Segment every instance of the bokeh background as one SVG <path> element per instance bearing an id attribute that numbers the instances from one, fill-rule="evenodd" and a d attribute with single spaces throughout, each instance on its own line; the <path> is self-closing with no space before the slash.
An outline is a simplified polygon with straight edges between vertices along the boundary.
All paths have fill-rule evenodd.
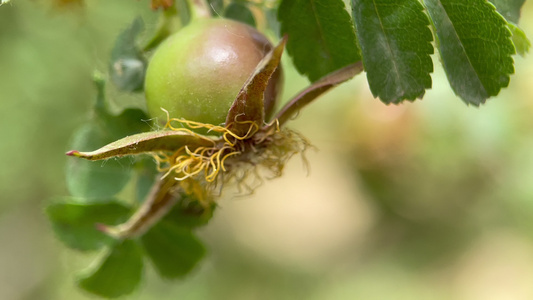
<path id="1" fill-rule="evenodd" d="M 468 107 L 450 91 L 436 54 L 432 88 L 422 100 L 397 106 L 387 106 L 372 98 L 363 75 L 345 84 L 304 110 L 290 126 L 309 138 L 318 150 L 307 151 L 310 171 L 297 156 L 288 164 L 283 177 L 267 182 L 251 195 L 235 197 L 225 194 L 212 222 L 198 232 L 209 248 L 209 255 L 189 277 L 181 281 L 163 281 L 149 268 L 141 289 L 126 299 L 290 299 L 527 300 L 533 297 L 533 57 L 515 57 L 516 74 L 512 76 L 510 86 L 481 108 Z M 94 255 L 82 254 L 67 249 L 54 237 L 43 210 L 53 197 L 67 195 L 64 174 L 67 147 L 71 133 L 85 121 L 96 94 L 90 79 L 95 68 L 104 72 L 116 35 L 138 15 L 143 16 L 148 27 L 156 25 L 155 14 L 148 10 L 148 0 L 88 1 L 83 9 L 56 9 L 47 1 L 14 0 L 0 8 L 0 202 L 0 299 L 92 299 L 74 286 L 74 275 L 94 259 Z M 294 71 L 285 57 L 287 84 L 283 95 L 285 100 L 309 83 Z M 527 1 L 522 12 L 521 26 L 531 39 L 533 31 L 533 2 Z M 131 106 L 142 106 L 142 97 L 124 96 L 110 89 L 108 97 L 113 101 L 131 101 Z"/>

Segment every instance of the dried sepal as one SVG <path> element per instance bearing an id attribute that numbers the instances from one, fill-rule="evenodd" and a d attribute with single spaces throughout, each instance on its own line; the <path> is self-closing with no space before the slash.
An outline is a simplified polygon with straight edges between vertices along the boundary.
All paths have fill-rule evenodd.
<path id="1" fill-rule="evenodd" d="M 239 136 L 245 136 L 249 131 L 254 122 L 258 126 L 262 125 L 264 121 L 264 94 L 269 82 L 269 80 L 274 72 L 279 66 L 281 58 L 287 39 L 286 35 L 281 40 L 278 45 L 271 50 L 260 62 L 251 75 L 244 84 L 237 96 L 230 109 L 226 118 L 226 126 L 230 131 Z"/>
<path id="2" fill-rule="evenodd" d="M 122 156 L 165 151 L 172 151 L 186 145 L 191 149 L 195 149 L 202 146 L 210 146 L 215 144 L 215 139 L 210 137 L 201 135 L 188 130 L 162 130 L 164 131 L 146 132 L 132 135 L 111 143 L 97 150 L 89 152 L 81 152 L 73 149 L 65 154 L 70 156 L 74 156 L 90 160 L 99 160 Z"/>
<path id="3" fill-rule="evenodd" d="M 276 115 L 274 118 L 275 122 L 273 122 L 267 127 L 281 126 L 297 114 L 299 110 L 314 100 L 325 92 L 341 83 L 342 83 L 352 78 L 356 75 L 363 71 L 363 67 L 362 62 L 358 62 L 340 69 L 329 74 L 320 79 L 302 91 L 285 105 Z"/>

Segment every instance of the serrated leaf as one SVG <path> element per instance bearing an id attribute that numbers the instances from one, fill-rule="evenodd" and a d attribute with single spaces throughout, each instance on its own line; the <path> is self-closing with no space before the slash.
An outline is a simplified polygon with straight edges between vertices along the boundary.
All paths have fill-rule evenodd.
<path id="1" fill-rule="evenodd" d="M 68 151 L 66 155 L 80 157 L 89 160 L 99 160 L 144 153 L 149 153 L 161 151 L 173 151 L 183 146 L 187 145 L 189 149 L 193 150 L 200 146 L 213 146 L 214 140 L 208 137 L 197 134 L 181 131 L 166 130 L 162 131 L 145 132 L 129 136 L 108 144 L 94 151 L 88 152 L 81 152 L 76 150 Z M 74 147 L 79 149 L 88 148 L 82 145 L 84 147 Z"/>
<path id="2" fill-rule="evenodd" d="M 517 26 L 511 23 L 508 23 L 508 26 L 512 33 L 512 40 L 515 47 L 516 51 L 519 55 L 524 57 L 529 51 L 530 47 L 531 47 L 531 43 L 525 34 L 524 31 Z"/>
<path id="3" fill-rule="evenodd" d="M 468 104 L 479 105 L 485 102 L 487 98 L 497 95 L 502 88 L 508 86 L 510 74 L 514 73 L 514 69 L 512 56 L 515 52 L 511 39 L 511 34 L 503 17 L 495 11 L 495 7 L 485 0 L 424 0 L 434 26 L 438 42 L 438 47 L 444 68 L 451 86 L 455 93 Z"/>
<path id="4" fill-rule="evenodd" d="M 353 16 L 355 21 L 359 43 L 363 54 L 363 60 L 370 88 L 374 97 L 378 97 L 385 103 L 399 103 L 404 100 L 414 100 L 423 96 L 426 89 L 431 88 L 432 83 L 430 73 L 434 70 L 430 55 L 434 52 L 431 43 L 433 39 L 429 26 L 430 22 L 423 10 L 423 6 L 416 0 L 352 0 Z"/>
<path id="5" fill-rule="evenodd" d="M 525 1 L 526 0 L 488 0 L 494 4 L 497 10 L 504 18 L 510 22 L 517 24 L 519 20 L 521 8 Z"/>
<path id="6" fill-rule="evenodd" d="M 125 159 L 116 159 L 103 162 L 93 162 L 85 160 L 75 159 L 68 159 L 66 167 L 66 176 L 67 186 L 71 194 L 76 197 L 91 199 L 107 198 L 113 196 L 122 190 L 130 178 L 132 165 L 132 161 L 127 158 Z M 75 132 L 73 141 L 71 147 L 75 149 L 93 149 L 106 144 L 113 140 L 101 127 L 94 123 L 89 123 Z"/>
<path id="7" fill-rule="evenodd" d="M 234 2 L 227 6 L 224 12 L 224 16 L 227 18 L 235 20 L 249 25 L 253 27 L 257 26 L 256 25 L 255 17 L 248 7 L 242 3 L 238 3 Z"/>
<path id="8" fill-rule="evenodd" d="M 259 63 L 250 77 L 247 79 L 229 110 L 225 123 L 227 128 L 239 136 L 245 136 L 250 128 L 250 121 L 261 127 L 264 120 L 264 94 L 269 82 L 269 80 L 279 65 L 287 39 L 285 36 L 277 46 L 272 49 Z"/>
<path id="9" fill-rule="evenodd" d="M 292 58 L 297 69 L 300 73 L 305 75 L 313 82 L 329 73 L 361 60 L 361 55 L 358 47 L 353 25 L 349 14 L 342 0 L 283 0 L 278 9 L 278 18 L 281 23 L 281 34 L 290 36 L 287 45 L 288 52 Z"/>
<path id="10" fill-rule="evenodd" d="M 144 29 L 144 24 L 141 18 L 139 17 L 133 21 L 133 23 L 118 36 L 111 54 L 111 59 L 109 68 L 111 79 L 116 86 L 121 90 L 130 92 L 142 90 L 143 86 L 146 66 L 146 62 L 141 52 L 136 43 L 136 38 Z"/>
<path id="11" fill-rule="evenodd" d="M 142 251 L 138 243 L 132 240 L 125 240 L 111 248 L 103 260 L 95 266 L 84 272 L 87 274 L 79 276 L 78 283 L 81 288 L 96 295 L 107 298 L 115 298 L 129 294 L 134 291 L 139 284 L 142 277 L 143 265 Z"/>
<path id="12" fill-rule="evenodd" d="M 308 104 L 330 89 L 341 83 L 350 79 L 361 72 L 363 69 L 362 63 L 358 62 L 331 73 L 317 81 L 305 89 L 287 103 L 277 114 L 274 118 L 275 121 L 277 119 L 280 126 L 289 120 L 297 114 L 301 108 Z M 275 122 L 268 126 L 276 126 Z"/>
<path id="13" fill-rule="evenodd" d="M 162 277 L 174 279 L 183 277 L 189 273 L 205 255 L 205 249 L 189 229 L 176 226 L 164 221 L 161 221 L 149 231 L 141 237 L 141 241 L 147 255 L 150 259 L 158 272 Z"/>
<path id="14" fill-rule="evenodd" d="M 98 249 L 105 245 L 111 245 L 115 240 L 97 229 L 97 223 L 112 224 L 119 224 L 125 221 L 129 217 L 131 210 L 113 199 L 103 199 L 99 201 L 101 203 L 87 204 L 79 203 L 74 199 L 67 199 L 57 203 L 50 204 L 45 210 L 52 224 L 52 227 L 58 238 L 69 247 L 75 249 L 83 251 L 94 250 Z"/>

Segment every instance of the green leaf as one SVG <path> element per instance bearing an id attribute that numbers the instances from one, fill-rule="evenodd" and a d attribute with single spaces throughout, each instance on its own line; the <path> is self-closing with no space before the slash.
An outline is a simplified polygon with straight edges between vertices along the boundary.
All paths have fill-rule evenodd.
<path id="1" fill-rule="evenodd" d="M 281 23 L 281 34 L 289 36 L 287 47 L 288 53 L 292 56 L 295 66 L 300 73 L 304 74 L 313 82 L 331 72 L 361 60 L 361 55 L 359 51 L 353 25 L 349 14 L 342 0 L 283 0 L 278 9 L 278 18 Z"/>
<path id="2" fill-rule="evenodd" d="M 154 159 L 150 157 L 151 158 L 146 158 L 142 160 L 137 164 L 140 167 L 137 171 L 136 198 L 139 203 L 144 202 L 148 194 L 155 182 L 158 171 Z"/>
<path id="3" fill-rule="evenodd" d="M 104 162 L 93 162 L 85 160 L 75 159 L 68 159 L 66 167 L 66 176 L 67 186 L 71 194 L 76 197 L 97 199 L 111 197 L 120 192 L 129 180 L 131 174 L 132 162 L 130 158 L 118 159 L 108 160 Z M 94 123 L 88 123 L 75 133 L 71 147 L 75 149 L 93 149 L 110 142 L 112 139 L 104 129 Z"/>
<path id="4" fill-rule="evenodd" d="M 432 83 L 430 73 L 434 70 L 430 55 L 434 52 L 431 43 L 433 39 L 429 26 L 430 22 L 423 10 L 423 6 L 416 0 L 352 0 L 353 15 L 357 29 L 357 33 L 363 56 L 363 60 L 370 88 L 374 97 L 379 97 L 384 103 L 399 103 L 404 100 L 412 100 L 423 97 L 426 89 L 431 88 Z"/>
<path id="5" fill-rule="evenodd" d="M 155 226 L 143 236 L 141 238 L 142 245 L 144 246 L 146 253 L 151 260 L 159 274 L 165 278 L 170 278 L 174 279 L 183 277 L 189 273 L 205 255 L 205 249 L 192 233 L 189 229 L 179 227 L 163 221 Z"/>
<path id="6" fill-rule="evenodd" d="M 10 2 L 10 0 L 0 0 L 0 7 L 2 5 Z"/>
<path id="7" fill-rule="evenodd" d="M 234 2 L 227 6 L 224 12 L 224 16 L 227 18 L 235 20 L 249 25 L 253 27 L 255 27 L 256 26 L 256 22 L 253 14 L 250 10 L 245 4 L 241 3 L 236 3 Z"/>
<path id="8" fill-rule="evenodd" d="M 502 88 L 508 86 L 510 74 L 514 73 L 514 69 L 512 56 L 515 52 L 511 39 L 511 34 L 503 17 L 495 11 L 494 6 L 485 0 L 424 0 L 435 28 L 440 56 L 450 84 L 455 93 L 467 103 L 477 106 L 485 102 L 487 98 L 497 95 Z"/>
<path id="9" fill-rule="evenodd" d="M 142 19 L 139 17 L 133 21 L 133 23 L 118 36 L 111 54 L 111 59 L 109 68 L 111 79 L 116 86 L 121 90 L 130 92 L 142 90 L 143 86 L 146 66 L 146 62 L 144 59 L 140 50 L 136 44 L 136 38 L 144 29 L 144 25 Z"/>
<path id="10" fill-rule="evenodd" d="M 498 12 L 507 20 L 516 24 L 518 24 L 521 8 L 525 1 L 526 0 L 488 0 L 494 4 Z"/>
<path id="11" fill-rule="evenodd" d="M 143 265 L 142 250 L 136 241 L 130 240 L 125 240 L 112 248 L 98 265 L 85 271 L 86 274 L 79 276 L 78 283 L 81 288 L 91 293 L 107 298 L 114 298 L 129 294 L 134 291 L 139 284 L 142 277 Z"/>
<path id="12" fill-rule="evenodd" d="M 522 29 L 521 29 L 517 26 L 511 23 L 508 23 L 508 26 L 512 33 L 512 40 L 515 47 L 516 51 L 520 56 L 524 56 L 528 53 L 531 46 L 531 42 L 530 42 Z"/>
<path id="13" fill-rule="evenodd" d="M 264 94 L 272 75 L 278 67 L 287 39 L 283 38 L 278 45 L 271 50 L 259 63 L 252 74 L 244 84 L 229 110 L 225 123 L 227 128 L 239 136 L 245 136 L 250 129 L 250 121 L 261 127 L 264 121 Z"/>
<path id="14" fill-rule="evenodd" d="M 299 110 L 333 87 L 352 78 L 363 70 L 362 62 L 358 62 L 331 73 L 317 81 L 305 89 L 287 103 L 277 114 L 274 118 L 274 120 L 278 120 L 278 124 L 281 126 L 299 112 Z M 269 126 L 273 128 L 277 124 L 273 122 Z"/>
<path id="15" fill-rule="evenodd" d="M 118 115 L 109 115 L 100 121 L 103 121 L 101 125 L 105 127 L 114 140 L 130 135 L 139 133 L 147 131 L 151 129 L 148 122 L 149 117 L 147 116 L 145 112 L 139 109 L 128 108 L 123 111 Z"/>
<path id="16" fill-rule="evenodd" d="M 215 140 L 198 134 L 181 131 L 164 130 L 162 131 L 146 132 L 128 136 L 119 140 L 106 145 L 94 151 L 88 152 L 81 152 L 76 150 L 68 151 L 66 155 L 80 157 L 89 160 L 99 160 L 136 154 L 163 151 L 171 151 L 176 150 L 181 147 L 187 145 L 191 151 L 200 146 L 214 146 Z M 87 147 L 72 147 L 75 148 L 89 148 Z"/>
<path id="17" fill-rule="evenodd" d="M 127 135 L 148 130 L 149 126 L 144 120 L 149 119 L 141 109 L 127 109 L 118 115 L 111 114 L 108 110 L 105 99 L 105 80 L 95 73 L 94 83 L 97 89 L 97 96 L 94 110 L 95 114 L 93 119 L 75 132 L 70 146 L 75 149 L 87 150 L 99 148 Z M 103 198 L 112 197 L 122 189 L 129 180 L 133 161 L 128 157 L 127 159 L 109 160 L 102 163 L 98 163 L 69 159 L 67 163 L 66 176 L 68 189 L 73 196 L 84 198 Z"/>
<path id="18" fill-rule="evenodd" d="M 208 207 L 201 204 L 197 199 L 191 198 L 194 196 L 182 194 L 182 196 L 179 200 L 164 218 L 165 221 L 174 225 L 181 227 L 192 229 L 206 225 L 212 218 L 216 205 L 214 202 L 210 203 Z"/>
<path id="19" fill-rule="evenodd" d="M 94 109 L 95 113 L 94 119 L 92 121 L 102 127 L 106 132 L 109 137 L 110 141 L 119 139 L 125 136 L 150 130 L 150 127 L 148 122 L 149 118 L 143 110 L 130 108 L 123 110 L 120 114 L 116 115 L 110 112 L 105 97 L 105 81 L 101 74 L 95 74 L 93 79 L 97 90 L 97 95 Z"/>
<path id="20" fill-rule="evenodd" d="M 189 5 L 188 0 L 177 0 L 175 3 L 174 7 L 170 8 L 172 9 L 167 9 L 164 13 L 173 9 L 174 8 L 176 9 L 179 15 L 179 19 L 182 26 L 184 26 L 191 22 L 191 17 L 190 9 Z"/>
<path id="21" fill-rule="evenodd" d="M 112 244 L 115 240 L 97 229 L 97 224 L 119 224 L 127 220 L 130 214 L 131 210 L 112 199 L 102 199 L 101 203 L 89 204 L 78 203 L 75 199 L 67 199 L 57 203 L 53 203 L 46 208 L 46 212 L 52 224 L 54 231 L 59 239 L 71 248 L 83 251 L 94 250 L 101 248 L 102 246 Z"/>
<path id="22" fill-rule="evenodd" d="M 163 10 L 160 14 L 158 22 L 156 29 L 152 32 L 142 48 L 142 51 L 145 52 L 149 51 L 157 47 L 169 36 L 180 29 L 182 25 L 187 24 L 190 20 L 189 10 L 188 5 L 186 0 L 177 0 L 174 6 Z"/>

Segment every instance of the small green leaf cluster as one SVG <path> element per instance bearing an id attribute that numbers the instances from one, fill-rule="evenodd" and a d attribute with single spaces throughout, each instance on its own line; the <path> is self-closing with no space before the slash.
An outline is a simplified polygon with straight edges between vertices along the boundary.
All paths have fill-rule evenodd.
<path id="1" fill-rule="evenodd" d="M 132 213 L 132 208 L 122 203 L 115 198 L 105 199 L 100 199 L 98 203 L 84 201 L 77 198 L 66 198 L 47 206 L 47 213 L 52 222 L 54 230 L 59 238 L 68 246 L 79 251 L 91 251 L 105 249 L 95 265 L 80 273 L 77 280 L 80 287 L 94 294 L 104 297 L 111 298 L 121 296 L 132 292 L 141 281 L 144 265 L 144 255 L 148 258 L 161 276 L 170 279 L 180 278 L 188 274 L 205 254 L 205 249 L 192 232 L 195 227 L 205 224 L 211 216 L 202 213 L 202 217 L 197 216 L 198 207 L 175 207 L 167 217 L 149 230 L 146 234 L 137 239 L 115 240 L 97 229 L 96 224 L 119 224 L 128 219 Z"/>
<path id="2" fill-rule="evenodd" d="M 192 199 L 184 197 L 175 205 L 165 218 L 156 224 L 141 236 L 125 239 L 116 239 L 104 231 L 102 225 L 110 226 L 122 224 L 130 218 L 142 203 L 152 189 L 158 175 L 154 161 L 147 157 L 120 157 L 99 162 L 77 159 L 68 159 L 66 169 L 66 179 L 70 197 L 54 199 L 46 209 L 54 231 L 59 239 L 70 248 L 84 252 L 100 251 L 97 262 L 79 274 L 77 281 L 81 288 L 91 293 L 108 298 L 118 297 L 132 292 L 139 285 L 143 273 L 145 257 L 149 260 L 160 275 L 165 278 L 182 278 L 192 270 L 205 254 L 205 248 L 193 233 L 194 229 L 207 223 L 211 217 L 214 206 L 207 208 Z M 106 97 L 106 81 L 100 73 L 96 73 L 94 79 L 97 95 L 89 120 L 74 132 L 70 147 L 74 149 L 94 149 L 124 137 L 153 130 L 149 116 L 141 109 L 128 107 L 126 103 L 118 114 L 111 112 Z M 143 88 L 146 65 L 145 54 L 137 44 L 137 40 L 144 27 L 141 19 L 135 19 L 131 25 L 119 35 L 112 53 L 109 68 L 110 81 L 120 90 L 126 92 L 139 92 Z M 133 194 L 133 199 L 121 199 L 120 194 Z M 133 191 L 126 192 L 128 186 L 134 186 Z"/>
<path id="3" fill-rule="evenodd" d="M 528 50 L 530 44 L 525 35 L 517 26 L 520 10 L 524 0 L 509 1 L 459 0 L 351 0 L 351 18 L 342 0 L 282 0 L 278 10 L 278 17 L 281 24 L 281 33 L 290 35 L 287 47 L 298 71 L 313 81 L 334 70 L 359 60 L 363 61 L 369 85 L 373 95 L 385 103 L 400 103 L 405 100 L 411 101 L 424 96 L 426 90 L 432 87 L 431 74 L 433 70 L 432 54 L 438 49 L 441 61 L 452 89 L 464 102 L 477 106 L 485 102 L 487 98 L 497 95 L 501 89 L 508 86 L 510 74 L 514 73 L 512 54 L 524 55 Z"/>
<path id="4" fill-rule="evenodd" d="M 55 199 L 46 209 L 47 213 L 57 237 L 69 247 L 76 250 L 86 252 L 100 250 L 102 254 L 95 265 L 79 274 L 77 281 L 80 287 L 94 294 L 109 298 L 121 296 L 133 292 L 141 280 L 144 267 L 144 257 L 148 258 L 162 277 L 171 279 L 183 277 L 190 272 L 206 253 L 204 247 L 194 234 L 194 229 L 207 223 L 211 217 L 213 207 L 207 209 L 191 199 L 183 198 L 168 214 L 164 219 L 151 228 L 142 236 L 130 239 L 117 239 L 104 232 L 99 224 L 108 226 L 121 224 L 128 220 L 142 203 L 152 187 L 158 173 L 152 159 L 127 157 L 108 160 L 103 163 L 77 159 L 67 161 L 66 178 L 71 197 Z M 75 148 L 94 148 L 132 134 L 149 131 L 148 117 L 142 110 L 129 108 L 116 115 L 109 112 L 104 96 L 104 80 L 96 76 L 95 81 L 98 91 L 92 118 L 75 132 L 71 146 Z M 135 201 L 127 201 L 117 197 L 131 180 L 135 185 Z"/>

